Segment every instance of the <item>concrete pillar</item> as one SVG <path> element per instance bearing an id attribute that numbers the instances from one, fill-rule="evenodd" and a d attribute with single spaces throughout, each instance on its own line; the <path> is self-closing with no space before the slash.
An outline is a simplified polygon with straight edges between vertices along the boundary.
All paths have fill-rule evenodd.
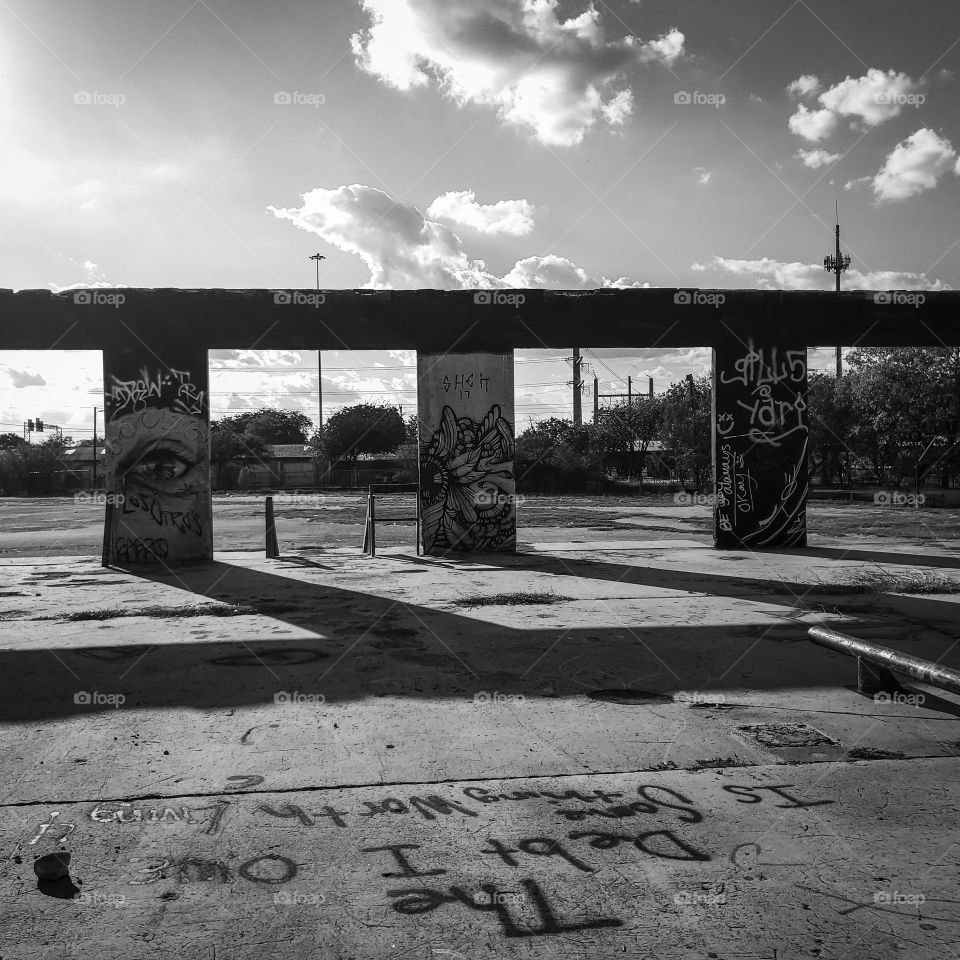
<path id="1" fill-rule="evenodd" d="M 109 509 L 105 540 L 105 555 L 112 564 L 165 563 L 212 560 L 212 506 L 210 473 L 208 364 L 206 347 L 158 345 L 162 358 L 147 346 L 104 349 L 105 429 L 105 470 Z"/>
<path id="2" fill-rule="evenodd" d="M 731 334 L 713 350 L 713 459 L 715 483 L 714 535 L 717 548 L 801 547 L 806 545 L 807 451 L 808 444 L 806 347 L 802 344 Z"/>
<path id="3" fill-rule="evenodd" d="M 504 552 L 516 552 L 516 508 L 514 466 L 514 364 L 512 351 L 499 353 L 418 353 L 418 416 L 420 443 L 419 468 L 422 543 L 425 554 L 444 554 L 453 549 Z"/>

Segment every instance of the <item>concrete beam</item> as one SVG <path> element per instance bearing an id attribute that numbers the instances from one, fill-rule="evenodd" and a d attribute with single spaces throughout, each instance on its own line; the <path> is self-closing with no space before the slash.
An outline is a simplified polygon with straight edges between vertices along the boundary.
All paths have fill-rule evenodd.
<path id="1" fill-rule="evenodd" d="M 346 290 L 310 291 L 141 289 L 129 288 L 62 292 L 0 290 L 0 349 L 92 349 L 152 342 L 162 333 L 208 348 L 369 349 L 400 348 L 432 351 L 502 351 L 518 348 L 567 348 L 574 342 L 596 347 L 684 347 L 716 345 L 728 336 L 789 337 L 798 345 L 925 346 L 960 345 L 960 291 L 891 294 L 737 290 L 701 291 L 659 288 L 580 291 L 439 291 L 433 290 L 377 291 Z"/>

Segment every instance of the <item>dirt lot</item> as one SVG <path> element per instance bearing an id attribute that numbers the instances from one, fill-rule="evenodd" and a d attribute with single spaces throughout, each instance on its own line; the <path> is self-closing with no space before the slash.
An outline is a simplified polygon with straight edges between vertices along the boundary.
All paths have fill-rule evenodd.
<path id="1" fill-rule="evenodd" d="M 711 533 L 711 508 L 703 504 L 679 504 L 670 495 L 637 497 L 526 497 L 518 507 L 519 543 L 572 542 L 596 540 L 677 539 L 710 541 Z M 68 498 L 0 499 L 0 557 L 59 555 L 96 556 L 100 554 L 104 506 Z M 960 508 L 915 508 L 812 500 L 808 508 L 808 525 L 812 537 L 844 538 L 859 542 L 894 539 L 907 545 L 922 546 L 960 539 Z M 340 493 L 304 494 L 275 494 L 279 541 L 283 552 L 313 552 L 336 547 L 361 546 L 366 501 L 362 494 Z M 264 542 L 264 495 L 221 495 L 214 496 L 215 550 L 260 550 Z M 413 515 L 412 497 L 378 499 L 377 543 L 385 546 L 413 544 L 413 524 L 389 522 L 389 517 Z"/>

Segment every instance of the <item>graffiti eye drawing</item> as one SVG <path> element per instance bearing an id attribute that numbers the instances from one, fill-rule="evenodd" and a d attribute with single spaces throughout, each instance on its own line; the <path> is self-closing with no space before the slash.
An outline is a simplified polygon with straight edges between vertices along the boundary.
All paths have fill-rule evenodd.
<path id="1" fill-rule="evenodd" d="M 171 450 L 159 449 L 151 451 L 127 469 L 124 475 L 126 479 L 136 481 L 153 486 L 182 478 L 195 465 Z"/>

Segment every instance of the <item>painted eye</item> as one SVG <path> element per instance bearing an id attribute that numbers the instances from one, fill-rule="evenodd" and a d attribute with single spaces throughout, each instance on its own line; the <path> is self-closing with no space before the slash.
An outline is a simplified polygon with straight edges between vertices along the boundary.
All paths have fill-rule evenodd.
<path id="1" fill-rule="evenodd" d="M 192 465 L 171 450 L 157 449 L 146 454 L 127 471 L 127 476 L 132 479 L 151 484 L 163 483 L 178 479 L 186 474 Z"/>

